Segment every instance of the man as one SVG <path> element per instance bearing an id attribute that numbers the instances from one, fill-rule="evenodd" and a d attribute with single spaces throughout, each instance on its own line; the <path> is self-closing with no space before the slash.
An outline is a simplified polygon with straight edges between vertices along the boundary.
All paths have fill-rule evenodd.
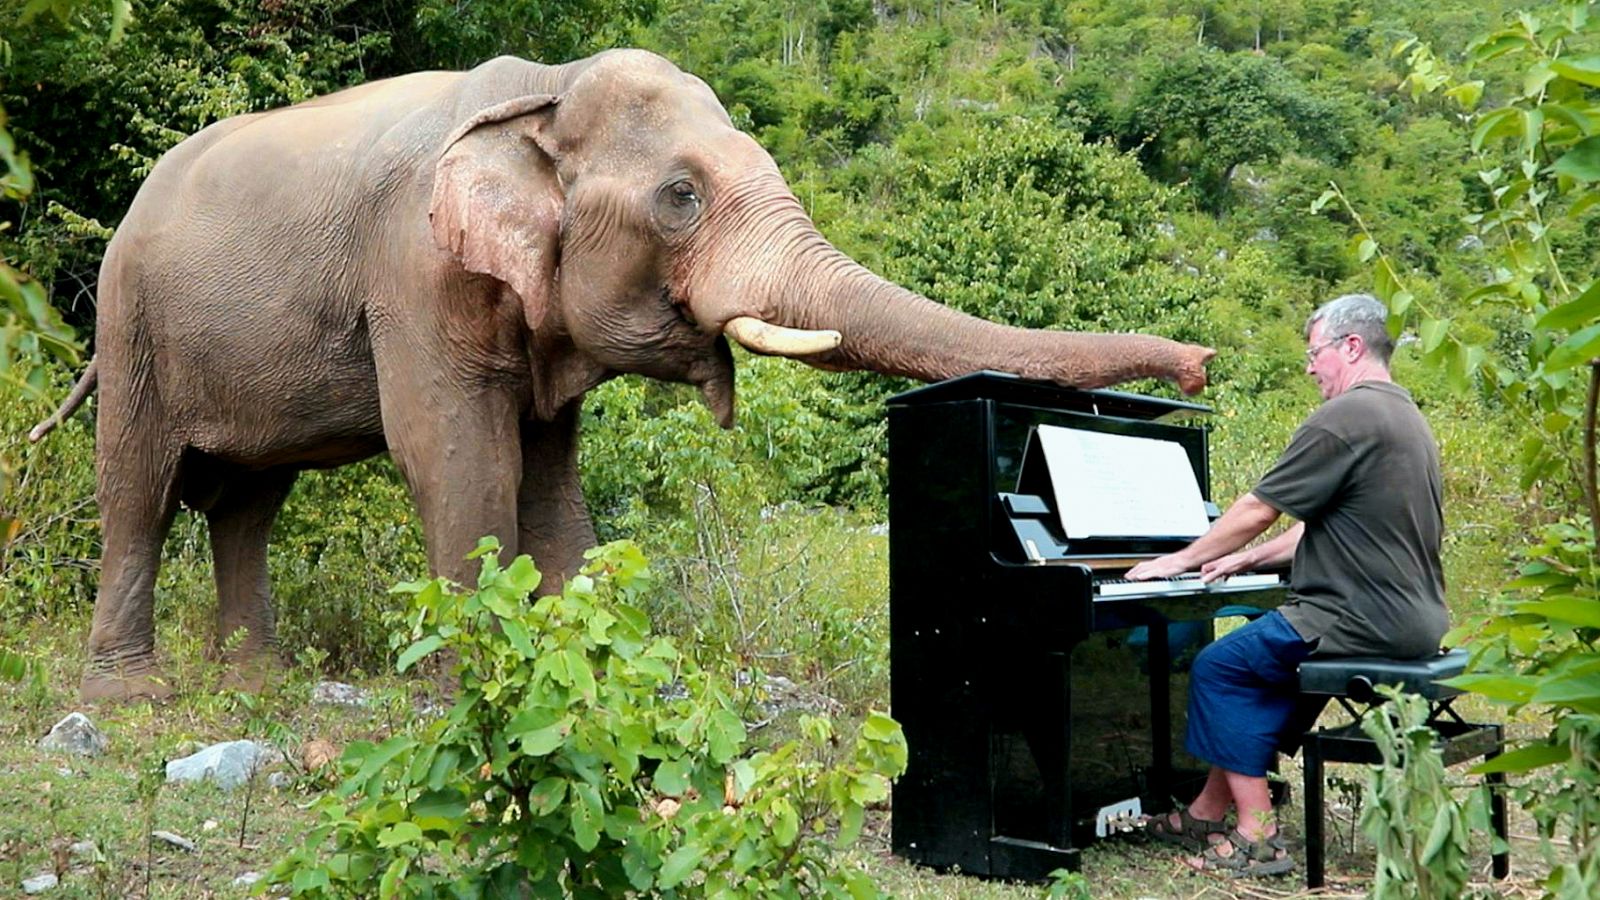
<path id="1" fill-rule="evenodd" d="M 1148 827 L 1158 838 L 1203 852 L 1191 865 L 1253 875 L 1280 874 L 1294 868 L 1271 817 L 1266 773 L 1295 712 L 1297 665 L 1311 654 L 1418 658 L 1434 653 L 1448 626 L 1440 558 L 1442 529 L 1440 456 L 1431 430 L 1406 391 L 1391 380 L 1388 364 L 1393 345 L 1386 329 L 1387 309 L 1369 295 L 1346 295 L 1326 303 L 1307 320 L 1307 373 L 1315 379 L 1325 402 L 1299 428 L 1275 466 L 1201 537 L 1181 551 L 1139 564 L 1127 576 L 1133 579 L 1165 578 L 1198 568 L 1205 582 L 1241 571 L 1293 563 L 1289 602 L 1204 648 L 1191 671 L 1186 749 L 1212 766 L 1205 787 L 1187 808 L 1152 821 Z M 1284 514 L 1299 520 L 1289 530 L 1257 546 L 1241 550 Z M 1237 810 L 1237 826 L 1228 833 L 1223 821 L 1231 806 Z"/>

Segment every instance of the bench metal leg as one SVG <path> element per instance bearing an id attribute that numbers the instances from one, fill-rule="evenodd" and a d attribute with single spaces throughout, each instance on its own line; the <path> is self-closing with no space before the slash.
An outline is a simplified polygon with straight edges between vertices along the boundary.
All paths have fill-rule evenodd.
<path id="1" fill-rule="evenodd" d="M 1486 775 L 1485 780 L 1490 792 L 1490 817 L 1492 831 L 1504 845 L 1504 849 L 1492 855 L 1492 873 L 1497 880 L 1509 877 L 1509 841 L 1505 773 L 1495 772 Z M 1502 725 L 1491 725 L 1495 738 L 1494 750 L 1485 754 L 1485 761 L 1495 758 L 1502 753 L 1504 739 Z"/>
<path id="2" fill-rule="evenodd" d="M 1324 883 L 1324 785 L 1323 758 L 1320 737 L 1316 732 L 1306 734 L 1302 749 L 1304 768 L 1304 791 L 1306 862 L 1306 884 L 1309 889 L 1321 888 Z"/>

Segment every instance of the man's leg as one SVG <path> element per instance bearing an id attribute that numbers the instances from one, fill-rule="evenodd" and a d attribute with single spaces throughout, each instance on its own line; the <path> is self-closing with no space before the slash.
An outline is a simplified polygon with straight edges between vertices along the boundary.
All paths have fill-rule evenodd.
<path id="1" fill-rule="evenodd" d="M 1238 810 L 1237 831 L 1252 841 L 1258 841 L 1276 834 L 1277 828 L 1272 814 L 1269 785 L 1266 778 L 1230 772 L 1225 772 L 1225 781 Z"/>
<path id="2" fill-rule="evenodd" d="M 1232 794 L 1227 771 L 1213 765 L 1209 770 L 1207 780 L 1202 790 L 1186 809 L 1193 818 L 1209 821 L 1223 821 L 1231 805 L 1236 802 Z M 1182 824 L 1179 813 L 1175 811 L 1168 816 L 1169 825 L 1175 829 L 1180 828 Z"/>

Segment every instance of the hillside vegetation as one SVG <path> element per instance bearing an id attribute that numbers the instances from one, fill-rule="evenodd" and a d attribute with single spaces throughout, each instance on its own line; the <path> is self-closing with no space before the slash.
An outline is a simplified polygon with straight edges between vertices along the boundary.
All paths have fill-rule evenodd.
<path id="1" fill-rule="evenodd" d="M 972 314 L 1027 327 L 1152 333 L 1218 348 L 1211 372 L 1213 494 L 1223 503 L 1249 488 L 1318 398 L 1303 370 L 1303 320 L 1320 302 L 1347 291 L 1378 291 L 1403 334 L 1395 370 L 1435 427 L 1445 456 L 1448 597 L 1460 622 L 1481 614 L 1526 559 L 1557 559 L 1573 596 L 1594 597 L 1583 460 L 1583 361 L 1600 354 L 1577 338 L 1600 311 L 1594 172 L 1578 160 L 1595 131 L 1598 39 L 1581 2 L 1340 0 L 520 0 L 459 4 L 449 0 L 0 0 L 0 171 L 6 192 L 0 203 L 0 327 L 0 651 L 49 676 L 0 715 L 0 733 L 35 734 L 69 703 L 97 578 L 92 405 L 38 446 L 23 436 L 62 399 L 92 345 L 97 261 L 144 175 L 164 151 L 209 122 L 407 71 L 465 67 L 505 52 L 557 63 L 615 45 L 649 48 L 709 82 L 735 121 L 771 152 L 820 230 L 841 249 L 885 277 Z M 634 539 L 659 575 L 638 603 L 706 669 L 781 674 L 859 717 L 887 705 L 887 611 L 883 400 L 909 383 L 740 355 L 738 428 L 720 431 L 690 389 L 626 376 L 594 390 L 583 411 L 584 489 L 602 538 Z M 307 676 L 357 678 L 392 666 L 390 585 L 425 572 L 421 533 L 405 487 L 387 459 L 302 476 L 274 532 L 271 565 L 284 652 Z M 214 601 L 204 521 L 182 512 L 167 545 L 155 613 L 169 654 L 197 656 Z M 1566 21 L 1573 75 L 1473 41 L 1504 27 L 1545 53 Z M 1591 661 L 1598 617 L 1557 625 L 1555 639 Z M 1573 726 L 1574 765 L 1593 776 L 1600 726 Z M 1549 663 L 1526 645 L 1492 656 L 1509 673 L 1523 657 Z M 1482 111 L 1524 109 L 1486 133 Z M 1506 211 L 1532 202 L 1537 233 Z M 1545 168 L 1568 146 L 1577 162 L 1566 172 Z M 1168 395 L 1154 381 L 1127 388 Z"/>

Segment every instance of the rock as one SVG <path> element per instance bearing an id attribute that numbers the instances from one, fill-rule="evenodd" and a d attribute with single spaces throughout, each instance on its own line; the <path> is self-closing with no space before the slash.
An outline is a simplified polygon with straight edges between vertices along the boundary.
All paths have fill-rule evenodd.
<path id="1" fill-rule="evenodd" d="M 249 871 L 240 875 L 233 880 L 232 885 L 236 887 L 248 887 L 252 886 L 262 878 L 262 874 L 254 871 Z"/>
<path id="2" fill-rule="evenodd" d="M 288 787 L 292 785 L 292 779 L 286 772 L 273 772 L 268 775 L 267 781 L 268 787 L 275 790 L 280 790 Z"/>
<path id="3" fill-rule="evenodd" d="M 1279 238 L 1277 232 L 1273 229 L 1269 227 L 1264 227 L 1257 230 L 1251 238 L 1252 241 L 1260 242 L 1273 243 L 1278 242 Z"/>
<path id="4" fill-rule="evenodd" d="M 202 825 L 202 831 L 209 832 L 215 830 L 219 827 L 219 823 L 215 820 L 211 819 L 206 819 Z"/>
<path id="5" fill-rule="evenodd" d="M 1176 237 L 1176 226 L 1171 222 L 1160 222 L 1156 227 L 1157 231 L 1162 235 L 1169 238 Z"/>
<path id="6" fill-rule="evenodd" d="M 22 886 L 25 893 L 30 895 L 40 893 L 55 888 L 59 883 L 56 875 L 52 873 L 44 873 L 22 881 Z"/>
<path id="7" fill-rule="evenodd" d="M 357 708 L 371 705 L 371 699 L 367 692 L 355 686 L 346 683 L 334 681 L 323 681 L 316 685 L 312 694 L 312 701 L 317 704 Z"/>
<path id="8" fill-rule="evenodd" d="M 166 782 L 212 780 L 225 789 L 233 789 L 245 783 L 252 774 L 278 761 L 280 755 L 270 747 L 246 739 L 212 745 L 190 756 L 168 762 L 166 766 Z"/>
<path id="9" fill-rule="evenodd" d="M 76 842 L 70 845 L 69 850 L 70 857 L 74 860 L 84 862 L 97 862 L 102 860 L 103 856 L 98 846 L 94 841 L 85 840 Z"/>
<path id="10" fill-rule="evenodd" d="M 1456 252 L 1480 252 L 1484 250 L 1485 245 L 1481 238 L 1475 234 L 1468 234 L 1459 241 L 1456 247 Z"/>
<path id="11" fill-rule="evenodd" d="M 72 753 L 85 756 L 96 756 L 105 751 L 110 741 L 85 714 L 75 711 L 58 722 L 45 737 L 41 739 L 38 745 L 42 750 Z"/>
<path id="12" fill-rule="evenodd" d="M 889 531 L 889 525 L 885 523 L 871 525 L 868 529 L 869 534 L 876 537 L 883 537 L 888 535 Z"/>
<path id="13" fill-rule="evenodd" d="M 151 837 L 190 853 L 195 852 L 196 847 L 195 843 L 177 834 L 167 831 L 158 830 L 151 832 Z"/>

